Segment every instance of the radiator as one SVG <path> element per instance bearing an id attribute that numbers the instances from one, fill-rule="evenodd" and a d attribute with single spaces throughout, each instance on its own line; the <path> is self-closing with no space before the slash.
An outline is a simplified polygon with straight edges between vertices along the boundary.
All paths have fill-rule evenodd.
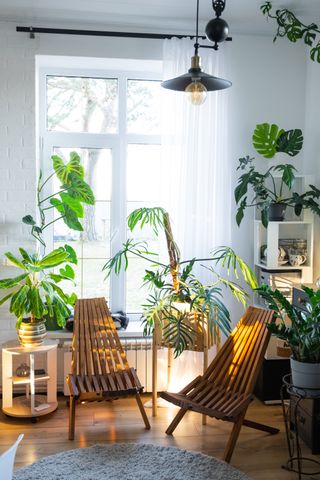
<path id="1" fill-rule="evenodd" d="M 140 381 L 144 388 L 144 392 L 152 392 L 152 339 L 139 339 L 121 339 L 121 342 L 124 349 L 130 366 L 135 368 Z M 167 349 L 160 349 L 158 351 L 158 391 L 162 391 L 167 389 L 167 366 L 168 356 Z M 63 391 L 64 395 L 69 395 L 69 390 L 66 379 L 71 370 L 71 360 L 72 356 L 71 349 L 71 343 L 65 343 L 62 348 L 63 352 Z M 60 382 L 58 382 L 58 389 L 60 390 L 62 386 Z"/>

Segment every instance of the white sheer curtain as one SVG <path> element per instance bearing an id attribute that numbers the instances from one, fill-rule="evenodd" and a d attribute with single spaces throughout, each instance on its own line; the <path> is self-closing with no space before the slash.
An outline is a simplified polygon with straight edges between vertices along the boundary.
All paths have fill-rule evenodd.
<path id="1" fill-rule="evenodd" d="M 163 203 L 173 220 L 175 235 L 184 258 L 200 257 L 208 254 L 214 246 L 230 243 L 231 181 L 231 170 L 227 153 L 227 106 L 228 90 L 216 92 L 208 92 L 206 102 L 200 106 L 192 106 L 187 100 L 183 92 L 175 92 L 163 89 L 162 115 L 163 125 L 162 152 L 163 172 L 162 187 Z M 163 56 L 164 78 L 171 78 L 187 72 L 194 49 L 192 40 L 175 38 L 164 42 Z M 216 52 L 212 50 L 200 50 L 204 72 L 224 77 L 223 69 L 224 59 L 223 51 Z"/>
<path id="2" fill-rule="evenodd" d="M 227 152 L 228 141 L 227 116 L 227 106 L 228 90 L 216 92 L 208 92 L 206 102 L 200 106 L 192 106 L 187 100 L 183 92 L 175 92 L 163 89 L 162 98 L 162 119 L 163 123 L 162 154 L 163 171 L 162 182 L 162 205 L 170 213 L 174 235 L 181 252 L 183 259 L 206 257 L 215 246 L 230 244 L 231 200 L 231 168 Z M 164 79 L 173 78 L 188 71 L 194 50 L 194 41 L 174 38 L 164 41 L 163 56 Z M 177 390 L 202 370 L 202 355 L 184 351 L 181 360 L 174 362 L 172 374 L 171 390 Z M 224 78 L 224 53 L 222 49 L 217 52 L 207 49 L 200 49 L 203 70 L 207 73 Z M 210 280 L 210 273 L 199 266 L 194 270 L 204 283 Z M 180 385 L 176 380 L 180 378 Z"/>

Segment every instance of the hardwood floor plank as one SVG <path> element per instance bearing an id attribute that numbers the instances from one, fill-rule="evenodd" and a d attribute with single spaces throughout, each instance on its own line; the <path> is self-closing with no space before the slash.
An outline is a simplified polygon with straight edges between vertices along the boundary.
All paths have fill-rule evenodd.
<path id="1" fill-rule="evenodd" d="M 77 406 L 77 428 L 75 441 L 68 441 L 68 411 L 64 398 L 59 398 L 59 410 L 45 417 L 41 417 L 35 425 L 28 420 L 12 418 L 0 413 L 0 454 L 15 441 L 19 433 L 25 433 L 24 440 L 17 453 L 15 467 L 20 468 L 48 455 L 71 449 L 87 447 L 99 443 L 127 442 L 148 443 L 164 446 L 174 446 L 192 451 L 198 451 L 221 459 L 232 424 L 209 418 L 205 427 L 201 421 L 201 415 L 188 411 L 172 436 L 166 436 L 165 430 L 179 409 L 170 405 L 169 408 L 158 408 L 158 417 L 152 417 L 150 408 L 146 409 L 152 429 L 146 432 L 134 398 L 123 399 L 112 402 L 91 403 Z M 248 419 L 280 428 L 280 434 L 272 435 L 245 427 L 242 428 L 232 461 L 232 465 L 246 473 L 254 480 L 294 480 L 298 477 L 280 467 L 286 463 L 288 454 L 286 444 L 281 406 L 267 406 L 256 400 L 248 409 Z M 143 404 L 150 399 L 150 395 L 142 395 Z M 309 449 L 304 447 L 305 454 L 310 455 Z"/>

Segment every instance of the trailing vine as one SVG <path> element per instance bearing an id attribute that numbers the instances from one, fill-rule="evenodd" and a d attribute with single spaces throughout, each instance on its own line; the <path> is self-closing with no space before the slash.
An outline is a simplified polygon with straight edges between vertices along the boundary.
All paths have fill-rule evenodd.
<path id="1" fill-rule="evenodd" d="M 295 43 L 300 40 L 303 40 L 306 45 L 310 48 L 310 59 L 319 63 L 320 63 L 320 31 L 318 25 L 314 23 L 307 25 L 303 24 L 294 14 L 294 13 L 287 9 L 280 9 L 276 10 L 274 15 L 272 12 L 273 7 L 272 2 L 268 1 L 261 5 L 260 9 L 265 16 L 277 21 L 277 30 L 274 39 L 274 43 L 278 37 L 287 37 L 289 41 Z"/>

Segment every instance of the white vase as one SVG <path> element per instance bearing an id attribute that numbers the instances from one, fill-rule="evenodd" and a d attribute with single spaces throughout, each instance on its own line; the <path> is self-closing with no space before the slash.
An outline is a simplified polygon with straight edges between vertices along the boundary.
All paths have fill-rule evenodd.
<path id="1" fill-rule="evenodd" d="M 291 357 L 290 359 L 292 379 L 292 384 L 296 387 L 305 390 L 309 394 L 314 395 L 320 393 L 320 363 L 310 363 L 300 362 L 296 360 Z"/>

